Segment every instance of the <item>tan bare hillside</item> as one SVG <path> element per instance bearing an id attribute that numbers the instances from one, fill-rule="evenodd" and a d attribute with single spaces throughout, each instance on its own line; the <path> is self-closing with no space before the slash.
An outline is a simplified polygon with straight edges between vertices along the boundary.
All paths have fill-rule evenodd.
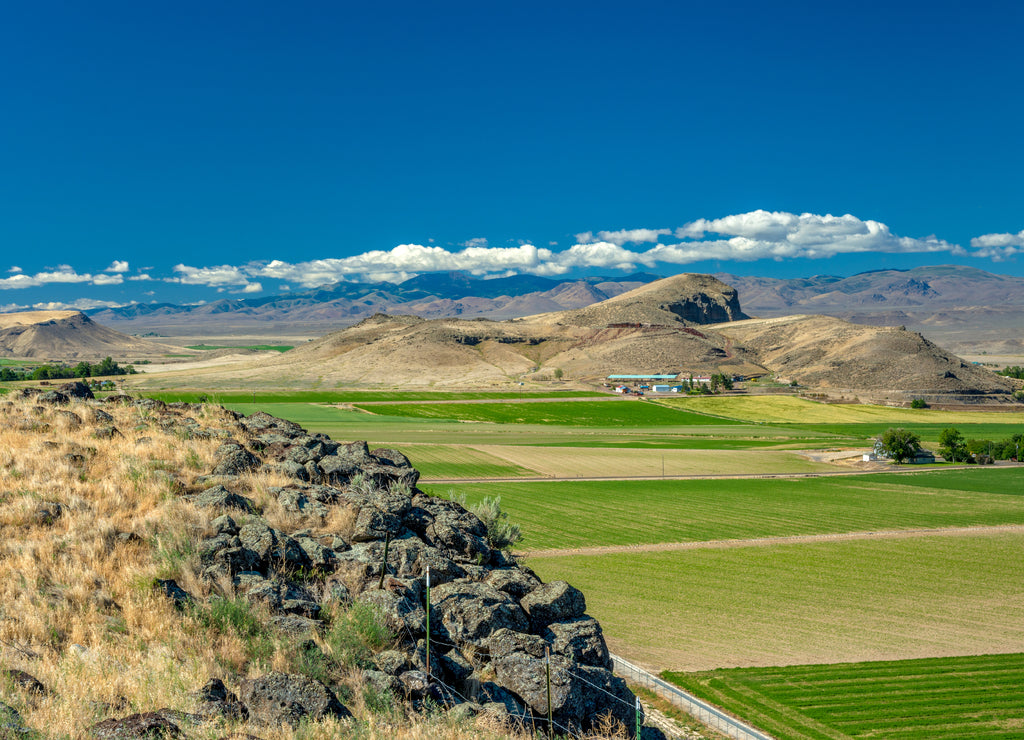
<path id="1" fill-rule="evenodd" d="M 34 358 L 50 360 L 99 359 L 109 356 L 119 360 L 163 356 L 169 353 L 182 353 L 181 349 L 129 336 L 96 323 L 78 311 L 41 311 L 0 314 L 0 355 L 11 357 Z"/>
<path id="2" fill-rule="evenodd" d="M 609 374 L 707 374 L 718 372 L 746 375 L 777 374 L 825 392 L 850 390 L 868 397 L 901 400 L 910 393 L 962 400 L 974 396 L 1005 395 L 1014 389 L 1008 380 L 965 363 L 910 331 L 855 325 L 828 317 L 795 317 L 790 319 L 750 320 L 742 313 L 736 291 L 709 275 L 679 275 L 652 283 L 592 306 L 504 321 L 444 319 L 378 315 L 277 357 L 204 375 L 204 381 L 255 383 L 274 378 L 325 388 L 347 385 L 375 385 L 393 387 L 494 387 L 561 376 L 571 381 L 603 381 Z"/>
<path id="3" fill-rule="evenodd" d="M 1008 379 L 966 362 L 937 346 L 917 333 L 900 328 L 857 325 L 829 316 L 795 316 L 773 319 L 757 319 L 733 323 L 722 329 L 735 343 L 782 377 L 811 387 L 833 390 L 847 389 L 873 391 L 896 390 L 923 396 L 1001 394 L 1011 393 L 1015 385 Z"/>

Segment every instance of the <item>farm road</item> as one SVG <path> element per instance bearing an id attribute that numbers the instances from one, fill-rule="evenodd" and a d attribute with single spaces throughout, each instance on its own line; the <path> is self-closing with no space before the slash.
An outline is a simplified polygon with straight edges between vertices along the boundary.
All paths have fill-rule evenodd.
<path id="1" fill-rule="evenodd" d="M 996 525 L 990 526 L 938 528 L 928 529 L 887 530 L 742 539 L 718 540 L 614 546 L 604 546 L 564 549 L 527 551 L 516 554 L 533 557 L 559 557 L 658 552 L 705 549 L 725 549 L 745 547 L 761 547 L 785 544 L 796 544 L 877 539 L 900 539 L 939 536 L 951 536 L 976 535 L 983 536 L 1013 533 L 1024 534 L 1024 525 Z"/>

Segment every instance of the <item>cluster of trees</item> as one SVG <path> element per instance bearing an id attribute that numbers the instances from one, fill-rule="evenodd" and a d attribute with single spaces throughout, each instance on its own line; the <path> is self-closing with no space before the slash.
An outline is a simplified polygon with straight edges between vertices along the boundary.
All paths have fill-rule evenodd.
<path id="1" fill-rule="evenodd" d="M 15 368 L 4 367 L 0 368 L 0 381 L 33 381 L 55 379 L 67 379 L 97 377 L 130 374 L 135 374 L 137 370 L 131 365 L 121 366 L 110 357 L 106 357 L 99 363 L 93 364 L 83 361 L 74 366 L 62 365 L 42 365 L 31 370 L 22 370 Z"/>
<path id="2" fill-rule="evenodd" d="M 698 393 L 706 395 L 714 394 L 722 390 L 732 390 L 733 386 L 733 382 L 732 377 L 723 373 L 716 373 L 710 376 L 710 382 L 706 383 L 694 380 L 692 374 L 688 380 L 684 379 L 680 384 L 684 392 L 691 393 Z"/>
<path id="3" fill-rule="evenodd" d="M 997 374 L 1017 379 L 1024 379 L 1024 367 L 1018 366 L 1009 366 L 1000 371 L 997 372 Z"/>
<path id="4" fill-rule="evenodd" d="M 919 436 L 902 428 L 888 428 L 876 441 L 875 447 L 877 451 L 885 455 L 898 465 L 914 457 L 921 449 L 921 441 Z"/>
<path id="5" fill-rule="evenodd" d="M 965 439 L 957 428 L 947 428 L 939 435 L 939 452 L 947 461 L 956 462 L 987 464 L 997 460 L 1005 460 L 1019 458 L 1020 451 L 1024 448 L 1024 432 L 1015 434 L 1010 437 L 998 442 L 990 440 Z"/>

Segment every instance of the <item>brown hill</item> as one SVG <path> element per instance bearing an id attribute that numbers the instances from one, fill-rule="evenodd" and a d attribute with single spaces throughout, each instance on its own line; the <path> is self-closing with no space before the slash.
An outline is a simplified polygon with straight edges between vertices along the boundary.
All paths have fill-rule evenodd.
<path id="1" fill-rule="evenodd" d="M 135 358 L 160 357 L 170 353 L 181 353 L 181 349 L 129 336 L 96 323 L 78 311 L 41 311 L 0 314 L 0 354 L 10 357 L 33 358 L 44 360 L 99 359 L 109 356 L 119 360 Z"/>
<path id="2" fill-rule="evenodd" d="M 563 375 L 567 380 L 601 382 L 610 374 L 708 374 L 716 372 L 745 375 L 776 374 L 821 391 L 905 400 L 907 394 L 961 399 L 980 395 L 1005 395 L 1014 389 L 1009 380 L 961 361 L 913 332 L 900 329 L 859 326 L 834 318 L 817 316 L 767 320 L 747 320 L 734 289 L 707 275 L 680 275 L 652 283 L 591 306 L 499 322 L 481 319 L 425 319 L 414 316 L 377 316 L 247 368 L 232 368 L 231 378 L 242 384 L 283 377 L 324 387 L 358 385 L 444 387 L 495 387 Z"/>
<path id="3" fill-rule="evenodd" d="M 910 395 L 935 397 L 964 395 L 1005 394 L 1014 391 L 1014 383 L 983 368 L 967 363 L 932 343 L 919 334 L 900 328 L 856 325 L 837 318 L 819 315 L 747 320 L 721 327 L 721 331 L 781 378 L 797 381 L 802 385 L 825 390 L 847 390 L 873 393 L 895 390 Z"/>

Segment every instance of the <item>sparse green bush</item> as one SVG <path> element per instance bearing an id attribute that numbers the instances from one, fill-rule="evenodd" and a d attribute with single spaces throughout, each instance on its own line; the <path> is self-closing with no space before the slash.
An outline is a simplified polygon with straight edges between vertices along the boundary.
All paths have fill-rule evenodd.
<path id="1" fill-rule="evenodd" d="M 274 641 L 268 628 L 250 603 L 241 598 L 214 598 L 205 604 L 193 606 L 193 616 L 203 627 L 214 630 L 222 634 L 235 634 L 244 641 L 249 659 L 258 663 L 262 663 L 272 656 L 274 651 Z"/>
<path id="2" fill-rule="evenodd" d="M 491 548 L 508 551 L 512 549 L 522 538 L 521 530 L 519 525 L 510 521 L 507 512 L 502 511 L 500 505 L 500 496 L 492 498 L 487 496 L 479 503 L 470 507 L 470 511 L 477 516 L 486 527 L 488 544 Z"/>
<path id="3" fill-rule="evenodd" d="M 369 604 L 356 602 L 348 609 L 331 618 L 331 626 L 324 638 L 335 661 L 342 666 L 370 667 L 371 659 L 374 654 L 395 644 L 396 637 L 386 624 L 377 609 Z"/>
<path id="4" fill-rule="evenodd" d="M 925 400 L 921 398 L 913 398 L 909 406 L 913 409 L 924 409 L 930 407 Z"/>

